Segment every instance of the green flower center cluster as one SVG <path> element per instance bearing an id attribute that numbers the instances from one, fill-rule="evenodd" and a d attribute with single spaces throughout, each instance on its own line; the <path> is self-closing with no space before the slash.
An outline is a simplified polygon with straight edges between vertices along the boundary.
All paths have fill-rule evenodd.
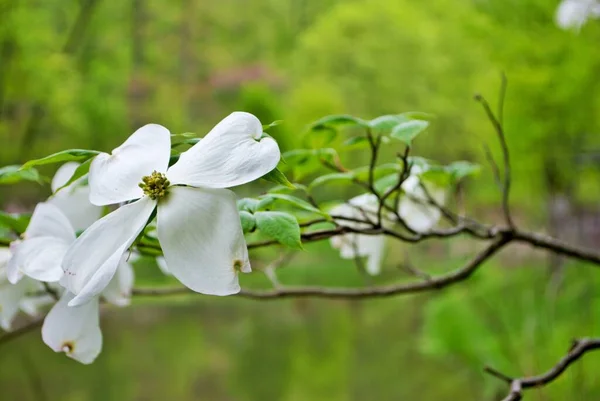
<path id="1" fill-rule="evenodd" d="M 152 200 L 156 200 L 165 197 L 168 193 L 168 188 L 171 184 L 164 174 L 156 171 L 153 171 L 151 175 L 143 177 L 142 182 L 138 185 L 143 191 L 145 195 L 149 196 Z"/>

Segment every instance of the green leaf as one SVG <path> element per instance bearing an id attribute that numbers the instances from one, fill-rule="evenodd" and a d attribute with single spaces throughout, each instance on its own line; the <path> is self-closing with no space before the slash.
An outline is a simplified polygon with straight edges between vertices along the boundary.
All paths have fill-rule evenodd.
<path id="1" fill-rule="evenodd" d="M 385 175 L 401 171 L 402 169 L 402 165 L 395 163 L 387 163 L 376 167 L 374 170 L 374 178 L 377 179 Z M 367 181 L 369 176 L 369 166 L 364 166 L 354 169 L 353 171 L 356 178 L 362 181 Z"/>
<path id="2" fill-rule="evenodd" d="M 192 146 L 198 143 L 202 138 L 188 138 L 181 141 L 174 143 L 172 143 L 171 148 L 174 148 L 181 145 L 188 145 Z"/>
<path id="3" fill-rule="evenodd" d="M 326 184 L 329 184 L 333 182 L 352 182 L 354 179 L 354 173 L 350 172 L 343 173 L 334 173 L 321 176 L 312 181 L 308 188 L 309 191 L 318 186 Z"/>
<path id="4" fill-rule="evenodd" d="M 271 193 L 261 197 L 261 203 L 263 198 L 270 198 L 288 203 L 298 208 L 321 215 L 327 215 L 327 214 L 316 208 L 306 201 L 297 197 L 291 195 L 275 193 Z"/>
<path id="5" fill-rule="evenodd" d="M 283 185 L 291 189 L 292 189 L 296 188 L 294 186 L 281 171 L 277 168 L 274 169 L 262 177 L 261 178 L 267 181 L 277 184 Z"/>
<path id="6" fill-rule="evenodd" d="M 256 225 L 256 221 L 254 216 L 250 213 L 243 210 L 239 212 L 243 231 L 244 234 L 250 232 L 251 232 L 255 229 Z"/>
<path id="7" fill-rule="evenodd" d="M 423 157 L 417 156 L 410 156 L 406 159 L 410 165 L 419 167 L 423 171 L 428 169 L 429 167 L 430 166 L 435 164 L 435 162 L 434 161 Z"/>
<path id="8" fill-rule="evenodd" d="M 299 225 L 295 217 L 287 213 L 271 211 L 255 212 L 256 226 L 261 232 L 280 243 L 294 249 L 302 249 L 300 229 Z"/>
<path id="9" fill-rule="evenodd" d="M 95 156 L 101 152 L 90 150 L 74 149 L 71 149 L 59 152 L 40 159 L 31 160 L 25 163 L 20 169 L 26 169 L 34 166 L 64 162 L 73 161 L 81 161 L 86 160 Z"/>
<path id="10" fill-rule="evenodd" d="M 452 176 L 454 180 L 458 181 L 466 177 L 471 176 L 477 175 L 481 171 L 481 167 L 479 165 L 466 161 L 456 161 L 447 166 L 447 170 L 449 171 Z"/>
<path id="11" fill-rule="evenodd" d="M 332 115 L 321 118 L 310 125 L 309 130 L 317 130 L 325 128 L 338 128 L 344 126 L 368 126 L 368 124 L 365 120 L 349 115 Z"/>
<path id="12" fill-rule="evenodd" d="M 284 120 L 276 120 L 267 125 L 263 125 L 262 127 L 263 131 L 265 131 L 271 128 L 279 125 L 284 122 L 282 121 Z"/>
<path id="13" fill-rule="evenodd" d="M 18 165 L 11 165 L 0 168 L 0 185 L 4 185 L 13 184 L 23 181 L 31 181 L 41 183 L 43 182 L 43 178 L 36 169 L 30 168 L 23 169 L 23 167 Z"/>
<path id="14" fill-rule="evenodd" d="M 429 126 L 429 122 L 421 120 L 411 120 L 399 124 L 394 127 L 391 132 L 390 136 L 401 141 L 410 146 L 414 138 L 422 132 Z"/>
<path id="15" fill-rule="evenodd" d="M 327 162 L 331 164 L 335 164 L 336 159 L 338 158 L 338 154 L 336 150 L 332 148 L 322 148 L 316 150 L 316 154 L 319 159 L 319 160 Z"/>
<path id="16" fill-rule="evenodd" d="M 312 173 L 322 167 L 322 163 L 335 164 L 338 157 L 336 149 L 331 148 L 323 148 L 319 149 L 297 149 L 283 153 L 282 158 L 288 163 L 286 166 L 286 171 L 289 170 L 293 171 L 295 180 L 298 180 L 303 177 Z"/>
<path id="17" fill-rule="evenodd" d="M 429 166 L 429 169 L 423 173 L 419 174 L 420 179 L 425 182 L 429 182 L 441 187 L 445 187 L 451 184 L 452 180 L 452 175 L 445 167 L 437 166 Z"/>
<path id="18" fill-rule="evenodd" d="M 11 214 L 1 211 L 0 212 L 0 226 L 6 227 L 20 235 L 25 232 L 29 223 L 31 216 L 30 214 Z"/>
<path id="19" fill-rule="evenodd" d="M 247 198 L 244 198 L 237 200 L 237 207 L 239 211 L 247 211 L 252 213 L 256 211 L 259 203 L 259 199 Z"/>
<path id="20" fill-rule="evenodd" d="M 373 134 L 378 135 L 386 135 L 390 133 L 398 124 L 409 121 L 408 117 L 401 115 L 384 115 L 369 121 L 369 126 Z"/>
<path id="21" fill-rule="evenodd" d="M 365 147 L 369 145 L 369 143 L 368 139 L 364 136 L 354 136 L 344 141 L 343 145 L 347 147 L 354 147 L 356 148 Z"/>
<path id="22" fill-rule="evenodd" d="M 56 190 L 56 192 L 70 185 L 77 180 L 84 176 L 88 174 L 92 160 L 91 158 L 82 163 L 77 167 L 72 176 L 65 184 Z"/>
<path id="23" fill-rule="evenodd" d="M 367 126 L 367 122 L 359 118 L 348 115 L 330 115 L 322 118 L 310 125 L 307 131 L 308 135 L 305 136 L 304 143 L 306 146 L 314 148 L 320 148 L 329 144 L 334 141 L 340 128 L 346 126 Z"/>
<path id="24" fill-rule="evenodd" d="M 275 186 L 271 188 L 266 192 L 270 193 L 290 193 L 298 190 L 303 192 L 307 192 L 307 188 L 305 185 L 297 183 L 293 183 L 294 188 L 292 188 L 282 185 Z"/>
<path id="25" fill-rule="evenodd" d="M 394 173 L 396 174 L 390 174 L 383 177 L 374 182 L 374 186 L 376 191 L 383 194 L 384 193 L 389 189 L 396 185 L 398 182 L 399 178 L 400 178 L 398 173 Z"/>
<path id="26" fill-rule="evenodd" d="M 401 115 L 406 117 L 411 120 L 425 120 L 430 121 L 435 119 L 437 117 L 433 114 L 417 111 L 413 111 L 411 112 L 405 112 L 401 114 Z"/>
<path id="27" fill-rule="evenodd" d="M 275 200 L 273 197 L 269 196 L 263 196 L 261 198 L 256 206 L 255 210 L 266 210 Z"/>
<path id="28" fill-rule="evenodd" d="M 171 134 L 171 137 L 183 137 L 190 138 L 198 136 L 194 133 L 190 132 L 183 132 L 185 133 L 175 134 Z"/>

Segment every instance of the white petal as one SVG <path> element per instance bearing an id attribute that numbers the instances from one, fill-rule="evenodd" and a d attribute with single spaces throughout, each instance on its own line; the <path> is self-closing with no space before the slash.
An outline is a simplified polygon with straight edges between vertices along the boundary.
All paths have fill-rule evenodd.
<path id="1" fill-rule="evenodd" d="M 441 217 L 441 211 L 435 206 L 429 203 L 429 199 L 423 189 L 420 185 L 418 176 L 411 176 L 403 183 L 402 188 L 407 194 L 401 200 L 399 208 L 399 214 L 409 227 L 417 232 L 425 232 L 431 230 L 438 222 Z M 425 183 L 425 188 L 434 201 L 439 204 L 443 205 L 445 198 L 445 190 Z"/>
<path id="2" fill-rule="evenodd" d="M 248 255 L 234 195 L 231 191 L 218 189 L 199 189 L 187 187 L 173 187 L 165 200 L 159 204 L 157 222 L 158 235 L 164 254 L 170 272 L 185 285 L 196 292 L 214 295 L 229 295 L 239 292 L 238 271 L 249 271 Z"/>
<path id="3" fill-rule="evenodd" d="M 588 1 L 572 0 L 563 0 L 557 9 L 556 16 L 556 22 L 559 27 L 563 29 L 572 29 L 570 28 L 580 29 L 586 22 L 592 10 L 591 6 Z"/>
<path id="4" fill-rule="evenodd" d="M 377 220 L 377 214 L 379 202 L 377 198 L 374 194 L 364 194 L 351 199 L 346 203 L 338 205 L 330 211 L 330 215 L 363 220 L 367 219 L 374 222 Z M 349 220 L 335 219 L 336 223 L 342 226 L 350 227 L 356 229 L 363 229 L 371 227 L 371 225 L 367 223 L 362 223 Z M 388 215 L 384 214 L 384 218 Z"/>
<path id="5" fill-rule="evenodd" d="M 20 240 L 15 240 L 10 243 L 10 248 L 0 248 L 0 271 L 4 270 L 4 274 L 9 282 L 12 284 L 16 284 L 24 276 L 20 269 L 16 255 L 16 250 L 18 246 L 21 242 Z"/>
<path id="6" fill-rule="evenodd" d="M 276 141 L 269 137 L 261 138 L 262 132 L 262 126 L 259 120 L 251 114 L 242 112 L 234 112 L 219 123 L 199 142 L 187 151 L 181 154 L 180 159 L 166 172 L 171 184 L 181 184 L 214 188 L 227 188 L 247 183 L 261 177 L 275 168 L 280 160 L 280 152 Z"/>
<path id="7" fill-rule="evenodd" d="M 60 209 L 53 205 L 46 202 L 42 202 L 37 204 L 25 233 L 25 238 L 45 237 L 45 236 L 62 239 L 67 242 L 72 242 L 75 238 L 75 232 L 70 222 Z"/>
<path id="8" fill-rule="evenodd" d="M 369 252 L 368 250 L 366 269 L 367 273 L 374 275 L 378 275 L 381 271 L 381 267 L 383 256 L 384 249 L 385 245 L 385 236 L 361 236 L 368 238 L 363 238 L 363 242 L 362 246 L 368 248 Z"/>
<path id="9" fill-rule="evenodd" d="M 18 312 L 20 303 L 27 293 L 33 290 L 37 289 L 37 283 L 33 279 L 25 278 L 14 285 L 10 284 L 3 277 L 0 281 L 0 327 L 7 331 L 11 329 L 11 325 L 14 318 Z"/>
<path id="10" fill-rule="evenodd" d="M 109 283 L 116 271 L 122 256 L 143 229 L 157 203 L 146 196 L 137 201 L 123 206 L 99 220 L 84 232 L 67 251 L 63 263 L 64 276 L 63 285 L 76 296 L 71 302 L 71 306 L 83 304 L 100 293 Z"/>
<path id="11" fill-rule="evenodd" d="M 114 276 L 102 293 L 102 295 L 106 301 L 117 306 L 126 306 L 130 304 L 132 291 L 134 280 L 134 271 L 130 263 L 131 259 L 130 257 L 128 261 L 129 254 L 125 253 L 122 257 L 118 268 Z"/>
<path id="12" fill-rule="evenodd" d="M 67 242 L 60 238 L 46 236 L 25 239 L 17 248 L 13 262 L 17 265 L 19 270 L 26 275 L 39 281 L 52 282 L 60 280 L 63 275 L 62 262 L 65 254 L 71 242 Z M 12 283 L 12 277 L 9 277 Z"/>
<path id="13" fill-rule="evenodd" d="M 167 170 L 170 154 L 170 133 L 166 128 L 156 124 L 148 124 L 134 132 L 121 146 L 113 150 L 111 155 L 104 153 L 97 155 L 90 165 L 89 184 L 91 189 L 90 198 L 91 203 L 98 205 L 114 204 L 143 197 L 143 191 L 139 186 L 144 176 L 148 176 L 155 170 L 163 173 Z"/>
<path id="14" fill-rule="evenodd" d="M 74 184 L 64 188 L 53 196 L 48 199 L 47 203 L 54 205 L 59 208 L 68 219 L 73 227 L 75 231 L 83 231 L 101 217 L 102 211 L 102 207 L 93 205 L 89 200 L 90 192 L 90 188 L 86 185 Z"/>
<path id="15" fill-rule="evenodd" d="M 341 236 L 333 237 L 330 241 L 333 247 L 340 251 L 340 256 L 344 259 L 354 259 L 357 257 L 367 257 L 367 261 L 366 270 L 369 274 L 374 275 L 379 274 L 381 270 L 381 265 L 385 243 L 385 237 L 380 235 L 367 235 L 350 233 Z"/>
<path id="16" fill-rule="evenodd" d="M 5 268 L 9 261 L 12 257 L 12 253 L 10 248 L 4 247 L 0 247 L 0 268 Z"/>
<path id="17" fill-rule="evenodd" d="M 161 256 L 157 257 L 156 258 L 156 262 L 159 268 L 163 274 L 167 275 L 171 275 L 171 274 L 167 265 L 165 258 Z"/>
<path id="18" fill-rule="evenodd" d="M 64 352 L 70 357 L 84 364 L 91 364 L 100 353 L 102 346 L 102 335 L 99 324 L 99 310 L 98 297 L 84 305 L 76 307 L 67 306 L 73 298 L 72 294 L 66 292 L 59 301 L 50 311 L 44 321 L 42 328 L 42 336 L 44 343 L 57 352 Z"/>
<path id="19" fill-rule="evenodd" d="M 66 184 L 73 175 L 75 171 L 80 164 L 76 162 L 67 162 L 60 166 L 56 172 L 51 182 L 51 189 L 53 193 Z"/>
<path id="20" fill-rule="evenodd" d="M 40 316 L 40 310 L 54 303 L 55 301 L 54 297 L 48 294 L 44 294 L 42 295 L 32 296 L 28 296 L 22 299 L 19 304 L 19 308 L 25 313 L 32 317 Z"/>

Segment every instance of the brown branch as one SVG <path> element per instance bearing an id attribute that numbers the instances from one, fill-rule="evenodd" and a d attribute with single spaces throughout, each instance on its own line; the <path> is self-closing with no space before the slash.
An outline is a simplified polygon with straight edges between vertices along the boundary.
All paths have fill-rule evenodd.
<path id="1" fill-rule="evenodd" d="M 5 344 L 41 326 L 43 323 L 45 317 L 41 317 L 34 320 L 15 330 L 6 333 L 0 337 L 0 347 Z"/>
<path id="2" fill-rule="evenodd" d="M 336 299 L 356 299 L 386 297 L 403 294 L 409 294 L 442 289 L 455 283 L 460 282 L 468 278 L 487 260 L 502 248 L 510 241 L 510 237 L 501 235 L 498 239 L 490 244 L 465 265 L 454 271 L 433 278 L 429 280 L 410 283 L 401 283 L 363 288 L 331 288 L 314 286 L 298 287 L 283 287 L 270 290 L 260 290 L 242 289 L 237 296 L 247 298 L 261 300 L 296 297 L 306 297 Z M 191 290 L 183 287 L 173 288 L 138 288 L 133 290 L 133 295 L 144 296 L 159 296 L 191 294 Z"/>
<path id="3" fill-rule="evenodd" d="M 522 399 L 523 395 L 523 390 L 533 388 L 545 386 L 557 379 L 560 375 L 566 371 L 568 367 L 579 359 L 589 351 L 600 349 L 600 338 L 582 338 L 584 339 L 575 340 L 572 346 L 566 355 L 562 358 L 550 369 L 546 372 L 536 376 L 517 378 L 512 378 L 490 367 L 486 366 L 484 369 L 485 372 L 509 384 L 510 388 L 509 394 L 502 401 L 518 401 Z"/>
<path id="4" fill-rule="evenodd" d="M 597 265 L 600 265 L 600 253 L 593 249 L 576 246 L 555 238 L 538 233 L 526 232 L 518 230 L 513 235 L 513 240 L 516 241 L 526 243 L 536 248 L 541 248 L 559 254 L 571 257 L 579 260 L 591 262 Z"/>

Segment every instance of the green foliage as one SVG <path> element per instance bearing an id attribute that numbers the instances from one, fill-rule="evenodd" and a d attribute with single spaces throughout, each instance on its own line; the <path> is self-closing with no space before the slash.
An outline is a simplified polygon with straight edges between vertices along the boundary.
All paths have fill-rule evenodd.
<path id="1" fill-rule="evenodd" d="M 411 120 L 399 124 L 394 127 L 391 132 L 390 136 L 410 146 L 415 137 L 425 130 L 429 125 L 428 121 L 415 120 Z"/>
<path id="2" fill-rule="evenodd" d="M 30 168 L 24 168 L 21 166 L 15 165 L 11 165 L 0 168 L 0 185 L 15 184 L 22 181 L 31 181 L 41 183 L 44 181 L 43 178 L 36 169 Z"/>
<path id="3" fill-rule="evenodd" d="M 251 232 L 255 229 L 256 225 L 256 220 L 254 216 L 250 212 L 243 210 L 242 210 L 238 213 L 240 213 L 240 217 L 243 231 L 245 234 Z"/>
<path id="4" fill-rule="evenodd" d="M 90 169 L 91 163 L 93 159 L 94 158 L 90 158 L 78 166 L 69 180 L 61 187 L 56 190 L 57 191 L 70 185 L 74 183 L 74 182 L 87 175 Z"/>
<path id="5" fill-rule="evenodd" d="M 295 187 L 279 169 L 280 168 L 275 168 L 275 169 L 271 171 L 261 178 L 267 181 L 282 185 L 291 189 L 294 189 Z"/>
<path id="6" fill-rule="evenodd" d="M 318 177 L 309 184 L 308 189 L 310 191 L 319 186 L 324 185 L 329 185 L 333 183 L 339 183 L 344 184 L 351 183 L 355 178 L 355 174 L 351 172 L 346 172 L 344 173 L 336 173 L 326 174 Z"/>
<path id="7" fill-rule="evenodd" d="M 94 157 L 101 152 L 91 150 L 73 149 L 69 149 L 55 153 L 40 159 L 36 159 L 28 161 L 20 168 L 27 169 L 34 166 L 49 164 L 62 163 L 72 161 L 84 161 Z"/>
<path id="8" fill-rule="evenodd" d="M 295 217 L 287 213 L 274 211 L 259 211 L 254 214 L 256 221 L 256 226 L 262 233 L 284 245 L 293 249 L 302 249 L 302 245 L 300 237 L 300 228 Z"/>
<path id="9" fill-rule="evenodd" d="M 269 206 L 274 200 L 280 201 L 299 209 L 317 214 L 326 215 L 326 214 L 306 201 L 297 197 L 291 195 L 276 193 L 270 193 L 260 198 L 266 202 L 261 201 L 263 208 Z M 261 206 L 259 205 L 256 209 L 260 210 Z"/>
<path id="10" fill-rule="evenodd" d="M 25 232 L 31 216 L 30 214 L 11 214 L 1 211 L 0 212 L 0 227 L 4 227 L 13 231 L 19 235 Z"/>

